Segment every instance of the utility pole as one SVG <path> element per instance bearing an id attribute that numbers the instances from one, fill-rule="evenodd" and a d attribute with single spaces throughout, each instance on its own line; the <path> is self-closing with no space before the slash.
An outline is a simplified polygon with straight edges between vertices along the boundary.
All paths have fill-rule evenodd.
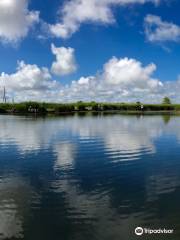
<path id="1" fill-rule="evenodd" d="M 3 103 L 6 103 L 7 102 L 6 93 L 6 89 L 4 85 L 3 96 Z"/>

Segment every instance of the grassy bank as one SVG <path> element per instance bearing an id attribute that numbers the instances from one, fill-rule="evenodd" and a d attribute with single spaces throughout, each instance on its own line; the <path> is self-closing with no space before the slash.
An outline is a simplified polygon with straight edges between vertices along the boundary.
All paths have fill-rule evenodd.
<path id="1" fill-rule="evenodd" d="M 51 113 L 55 114 L 66 113 L 74 112 L 105 111 L 130 111 L 137 112 L 142 111 L 140 112 L 155 111 L 176 111 L 176 112 L 180 111 L 180 104 L 155 104 L 127 103 L 106 103 L 86 102 L 68 103 L 64 104 L 58 103 L 48 103 L 28 102 L 25 102 L 21 103 L 0 103 L 0 113 L 15 113 L 24 114 L 31 113 L 44 114 Z"/>

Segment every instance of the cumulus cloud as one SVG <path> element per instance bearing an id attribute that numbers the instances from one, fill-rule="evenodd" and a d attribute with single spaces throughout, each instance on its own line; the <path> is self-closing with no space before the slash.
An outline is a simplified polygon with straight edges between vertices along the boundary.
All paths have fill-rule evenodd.
<path id="1" fill-rule="evenodd" d="M 17 98 L 20 100 L 26 100 L 26 98 L 32 98 L 36 97 L 40 98 L 44 96 L 44 97 L 48 97 L 44 94 L 49 91 L 53 91 L 57 88 L 58 84 L 56 81 L 53 81 L 48 69 L 44 67 L 40 68 L 36 65 L 32 65 L 24 63 L 24 61 L 19 61 L 17 67 L 16 72 L 11 74 L 1 73 L 0 78 L 1 86 L 6 86 L 6 88 L 9 94 L 14 94 L 16 93 Z"/>
<path id="2" fill-rule="evenodd" d="M 177 25 L 173 23 L 164 21 L 161 18 L 161 17 L 153 15 L 147 15 L 145 19 L 145 34 L 148 41 L 153 42 L 171 42 L 169 41 L 179 42 L 180 40 L 180 26 Z"/>
<path id="3" fill-rule="evenodd" d="M 63 76 L 63 75 L 67 75 L 73 73 L 77 70 L 77 66 L 74 54 L 74 49 L 72 48 L 58 47 L 60 48 L 55 47 L 55 46 L 53 43 L 51 46 L 52 53 L 56 56 L 56 61 L 52 63 L 51 71 L 56 75 Z"/>
<path id="4" fill-rule="evenodd" d="M 142 63 L 134 59 L 123 58 L 121 59 L 114 57 L 104 64 L 103 69 L 100 74 L 94 75 L 96 76 L 82 77 L 77 81 L 73 81 L 69 88 L 64 88 L 64 96 L 68 99 L 72 99 L 79 100 L 84 99 L 88 101 L 90 100 L 103 101 L 105 100 L 110 101 L 114 101 L 135 100 L 144 98 L 145 93 L 151 95 L 160 90 L 163 86 L 161 81 L 152 77 L 153 74 L 156 69 L 156 65 L 153 63 L 143 67 Z"/>
<path id="5" fill-rule="evenodd" d="M 61 19 L 61 21 L 53 25 L 49 25 L 51 33 L 56 37 L 67 38 L 69 37 L 79 29 L 82 23 L 90 22 L 94 23 L 107 24 L 111 24 L 115 22 L 115 18 L 113 14 L 112 7 L 113 6 L 124 6 L 132 4 L 144 4 L 148 2 L 154 3 L 155 4 L 159 3 L 160 0 L 100 0 L 102 1 L 96 0 L 72 0 L 66 2 L 60 11 Z"/>
<path id="6" fill-rule="evenodd" d="M 104 64 L 102 70 L 91 76 L 83 76 L 76 80 L 74 80 L 70 83 L 65 85 L 60 84 L 60 82 L 53 79 L 48 69 L 44 67 L 40 67 L 34 64 L 34 65 L 27 64 L 22 61 L 18 62 L 18 66 L 16 72 L 11 74 L 1 73 L 0 76 L 1 96 L 4 85 L 6 89 L 9 99 L 14 97 L 16 101 L 36 100 L 40 101 L 61 102 L 73 102 L 81 100 L 84 101 L 96 101 L 103 102 L 107 101 L 112 102 L 133 102 L 140 101 L 148 103 L 149 102 L 156 103 L 161 102 L 164 96 L 169 96 L 175 102 L 180 101 L 179 93 L 180 89 L 180 80 L 172 81 L 162 81 L 154 77 L 156 66 L 153 62 L 144 66 L 141 62 L 135 59 L 112 57 L 108 62 Z"/>
<path id="7" fill-rule="evenodd" d="M 108 61 L 104 66 L 104 70 L 103 77 L 106 82 L 113 85 L 119 85 L 122 87 L 128 87 L 130 86 L 138 88 L 154 87 L 156 87 L 161 84 L 158 80 L 154 79 L 151 78 L 151 76 L 154 72 L 156 69 L 156 65 L 153 63 L 145 67 L 142 66 L 142 63 L 134 59 L 130 59 L 126 58 L 120 59 L 114 57 Z"/>
<path id="8" fill-rule="evenodd" d="M 21 39 L 25 37 L 28 33 L 29 29 L 36 23 L 39 22 L 39 12 L 37 11 L 32 11 L 28 10 L 28 0 L 1 0 L 0 3 L 0 40 L 1 40 L 5 42 L 16 42 Z"/>

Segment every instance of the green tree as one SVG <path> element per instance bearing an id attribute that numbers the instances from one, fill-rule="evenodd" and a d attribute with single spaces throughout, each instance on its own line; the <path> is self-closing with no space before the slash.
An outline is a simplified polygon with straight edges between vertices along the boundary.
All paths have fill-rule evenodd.
<path id="1" fill-rule="evenodd" d="M 171 101 L 169 97 L 164 97 L 163 100 L 163 102 L 161 103 L 166 104 L 171 104 Z"/>

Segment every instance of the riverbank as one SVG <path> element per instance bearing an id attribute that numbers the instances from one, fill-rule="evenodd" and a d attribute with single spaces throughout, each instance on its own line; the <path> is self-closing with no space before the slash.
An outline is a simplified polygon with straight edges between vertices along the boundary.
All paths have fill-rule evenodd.
<path id="1" fill-rule="evenodd" d="M 0 113 L 3 114 L 58 114 L 62 114 L 73 113 L 80 112 L 78 113 L 89 112 L 94 112 L 92 113 L 101 112 L 106 112 L 108 113 L 117 112 L 133 114 L 152 114 L 157 113 L 164 114 L 168 113 L 173 114 L 180 114 L 180 104 L 153 104 L 131 103 L 104 103 L 88 102 L 66 103 L 48 103 L 28 102 L 21 103 L 0 103 Z"/>

